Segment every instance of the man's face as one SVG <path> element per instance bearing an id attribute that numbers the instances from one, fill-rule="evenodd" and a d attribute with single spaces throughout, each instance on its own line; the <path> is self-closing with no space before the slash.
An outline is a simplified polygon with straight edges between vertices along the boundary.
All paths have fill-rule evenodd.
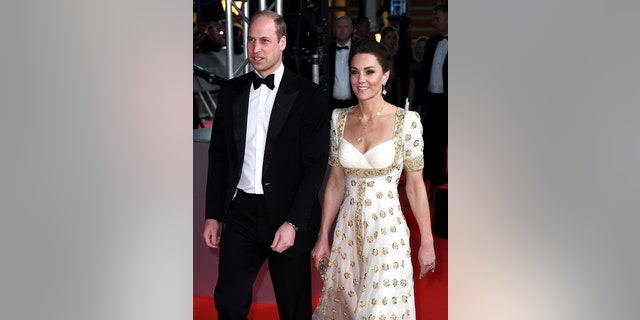
<path id="1" fill-rule="evenodd" d="M 274 72 L 279 66 L 282 60 L 282 53 L 286 46 L 286 39 L 285 35 L 278 39 L 274 21 L 270 18 L 266 16 L 259 16 L 249 26 L 247 42 L 247 53 L 250 61 L 254 68 L 261 76 L 265 77 Z"/>
<path id="2" fill-rule="evenodd" d="M 441 11 L 435 11 L 433 17 L 433 25 L 438 33 L 447 33 L 448 29 L 448 16 Z"/>
<path id="3" fill-rule="evenodd" d="M 350 38 L 353 31 L 353 27 L 351 23 L 346 19 L 342 18 L 344 19 L 338 19 L 336 22 L 334 26 L 334 30 L 337 42 L 343 43 L 347 42 Z"/>

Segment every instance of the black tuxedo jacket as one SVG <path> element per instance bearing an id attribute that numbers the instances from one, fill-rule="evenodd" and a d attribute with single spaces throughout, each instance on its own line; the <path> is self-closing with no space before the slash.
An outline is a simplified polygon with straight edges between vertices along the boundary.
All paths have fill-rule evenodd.
<path id="1" fill-rule="evenodd" d="M 326 99 L 319 86 L 285 68 L 274 104 L 269 122 L 264 155 L 262 183 L 266 205 L 273 232 L 285 221 L 289 221 L 298 227 L 294 246 L 284 252 L 291 256 L 311 249 L 316 240 L 320 222 L 320 207 L 318 196 L 328 162 L 330 132 L 328 110 Z M 240 178 L 244 158 L 247 117 L 254 116 L 248 114 L 249 95 L 252 76 L 252 72 L 230 80 L 221 87 L 216 111 L 214 116 L 209 154 L 205 216 L 220 221 L 224 221 Z"/>
<path id="2" fill-rule="evenodd" d="M 414 94 L 414 105 L 420 105 L 424 106 L 426 102 L 426 96 L 430 79 L 434 55 L 439 41 L 443 39 L 442 35 L 438 34 L 428 38 L 426 45 L 423 58 L 420 69 L 421 83 L 416 84 L 416 88 Z M 444 93 L 448 94 L 448 51 L 443 64 L 442 75 L 443 77 Z"/>
<path id="3" fill-rule="evenodd" d="M 332 41 L 329 45 L 329 55 L 328 73 L 327 71 L 328 77 L 328 85 L 329 99 L 333 98 L 333 91 L 335 80 L 335 73 L 336 53 L 336 49 L 337 45 L 335 41 Z M 351 96 L 350 100 L 352 100 L 352 106 L 358 103 L 356 96 L 352 89 L 350 87 Z M 355 43 L 352 41 L 351 46 Z"/>

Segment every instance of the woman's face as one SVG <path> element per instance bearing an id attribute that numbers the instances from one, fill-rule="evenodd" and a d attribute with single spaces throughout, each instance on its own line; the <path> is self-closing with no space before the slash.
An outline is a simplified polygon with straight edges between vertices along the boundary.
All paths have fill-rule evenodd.
<path id="1" fill-rule="evenodd" d="M 390 51 L 397 49 L 398 43 L 398 35 L 394 32 L 387 32 L 381 39 L 380 43 L 387 47 Z"/>
<path id="2" fill-rule="evenodd" d="M 414 60 L 418 61 L 418 62 L 422 61 L 424 54 L 426 44 L 426 40 L 422 41 L 422 40 L 416 42 L 414 48 L 413 47 L 413 52 Z"/>
<path id="3" fill-rule="evenodd" d="M 382 87 L 387 81 L 389 77 L 389 71 L 384 72 L 375 55 L 363 53 L 365 54 L 357 54 L 352 58 L 350 68 L 350 82 L 352 89 L 360 101 L 367 100 L 381 95 Z"/>

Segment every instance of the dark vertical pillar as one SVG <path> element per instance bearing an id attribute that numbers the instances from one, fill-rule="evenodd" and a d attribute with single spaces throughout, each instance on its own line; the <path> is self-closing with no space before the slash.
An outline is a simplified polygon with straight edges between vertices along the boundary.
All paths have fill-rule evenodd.
<path id="1" fill-rule="evenodd" d="M 367 0 L 358 0 L 358 17 L 366 16 L 367 8 Z"/>

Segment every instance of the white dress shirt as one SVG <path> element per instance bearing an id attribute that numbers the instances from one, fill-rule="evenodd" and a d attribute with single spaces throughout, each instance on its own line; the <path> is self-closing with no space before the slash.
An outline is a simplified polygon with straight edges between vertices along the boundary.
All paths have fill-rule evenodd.
<path id="1" fill-rule="evenodd" d="M 428 91 L 432 93 L 444 93 L 443 70 L 443 64 L 448 52 L 448 39 L 445 38 L 438 42 L 435 52 L 431 71 L 429 84 Z"/>
<path id="2" fill-rule="evenodd" d="M 237 188 L 249 194 L 264 194 L 262 186 L 262 173 L 267 131 L 270 118 L 275 98 L 277 94 L 284 72 L 284 66 L 282 63 L 274 73 L 274 89 L 272 90 L 265 85 L 261 85 L 258 89 L 254 89 L 251 83 L 248 109 L 247 126 L 244 157 L 241 175 Z"/>
<path id="3" fill-rule="evenodd" d="M 334 69 L 335 71 L 333 93 L 333 98 L 339 100 L 344 100 L 351 99 L 351 87 L 349 79 L 350 77 L 349 67 L 348 63 L 348 59 L 351 47 L 351 39 L 346 44 L 342 45 L 336 44 L 336 46 L 349 46 L 349 49 L 336 50 L 335 63 Z"/>

